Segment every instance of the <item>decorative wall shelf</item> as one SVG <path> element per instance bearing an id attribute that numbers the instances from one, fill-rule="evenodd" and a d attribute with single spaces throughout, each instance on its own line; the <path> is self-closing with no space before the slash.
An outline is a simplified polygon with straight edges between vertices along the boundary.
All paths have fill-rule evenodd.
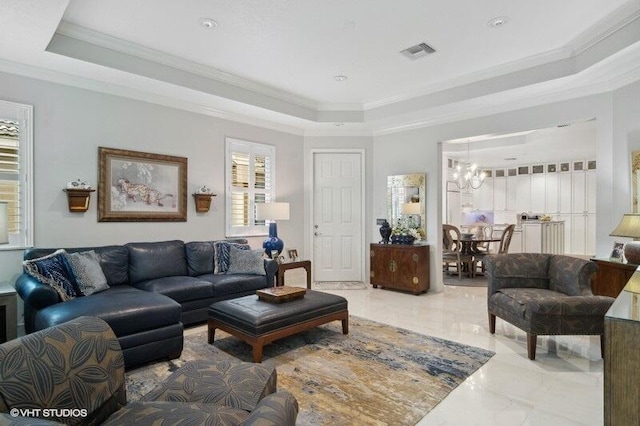
<path id="1" fill-rule="evenodd" d="M 93 189 L 78 189 L 66 188 L 62 190 L 67 193 L 68 203 L 68 207 L 70 212 L 86 212 L 89 206 L 91 193 L 96 191 Z"/>
<path id="2" fill-rule="evenodd" d="M 211 203 L 212 197 L 216 196 L 216 194 L 193 193 L 193 195 L 195 202 L 196 212 L 200 213 L 204 213 L 209 212 Z"/>

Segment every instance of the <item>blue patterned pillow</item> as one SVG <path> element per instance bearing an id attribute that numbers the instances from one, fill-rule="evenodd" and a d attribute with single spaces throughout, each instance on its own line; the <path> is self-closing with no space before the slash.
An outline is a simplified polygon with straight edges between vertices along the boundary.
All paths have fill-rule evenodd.
<path id="1" fill-rule="evenodd" d="M 100 265 L 100 258 L 94 250 L 75 253 L 67 253 L 66 256 L 71 267 L 79 290 L 86 296 L 108 289 L 107 280 Z"/>
<path id="2" fill-rule="evenodd" d="M 23 266 L 26 273 L 42 283 L 50 286 L 56 290 L 62 301 L 70 300 L 82 295 L 78 287 L 71 267 L 67 260 L 65 250 L 61 249 L 49 255 L 35 259 L 23 261 Z"/>
<path id="3" fill-rule="evenodd" d="M 229 252 L 229 265 L 226 274 L 241 274 L 262 275 L 266 275 L 264 264 L 263 253 L 262 251 L 245 250 L 232 246 L 231 245 Z"/>
<path id="4" fill-rule="evenodd" d="M 247 244 L 243 244 L 233 243 L 225 241 L 216 241 L 214 244 L 214 274 L 226 274 L 229 266 L 229 251 L 231 246 L 238 248 L 242 250 L 250 250 L 250 246 Z"/>

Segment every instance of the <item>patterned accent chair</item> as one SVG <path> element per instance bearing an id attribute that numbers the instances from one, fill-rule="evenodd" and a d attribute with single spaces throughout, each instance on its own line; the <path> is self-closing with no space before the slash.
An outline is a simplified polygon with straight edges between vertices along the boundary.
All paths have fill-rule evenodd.
<path id="1" fill-rule="evenodd" d="M 276 369 L 252 363 L 232 363 L 209 361 L 196 361 L 188 362 L 141 400 L 127 404 L 125 382 L 124 358 L 116 336 L 106 322 L 94 317 L 80 317 L 71 321 L 42 330 L 0 345 L 0 424 L 56 424 L 63 423 L 75 425 L 188 424 L 244 425 L 295 425 L 298 409 L 297 400 L 286 391 L 276 392 Z"/>
<path id="2" fill-rule="evenodd" d="M 488 311 L 490 333 L 495 334 L 496 316 L 527 332 L 528 359 L 534 360 L 538 335 L 599 335 L 602 351 L 604 327 L 604 316 L 615 299 L 604 296 L 594 296 L 591 291 L 590 277 L 597 269 L 596 263 L 583 259 L 561 255 L 524 253 L 520 254 L 499 254 L 486 256 L 484 260 L 488 276 Z"/>

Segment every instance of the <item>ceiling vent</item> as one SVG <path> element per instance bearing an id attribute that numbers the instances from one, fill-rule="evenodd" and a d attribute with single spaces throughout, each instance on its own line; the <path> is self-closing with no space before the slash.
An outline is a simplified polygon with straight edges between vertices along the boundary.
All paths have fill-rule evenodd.
<path id="1" fill-rule="evenodd" d="M 436 52 L 434 48 L 425 43 L 421 43 L 416 45 L 415 45 L 401 51 L 401 53 L 413 60 L 423 57 Z"/>

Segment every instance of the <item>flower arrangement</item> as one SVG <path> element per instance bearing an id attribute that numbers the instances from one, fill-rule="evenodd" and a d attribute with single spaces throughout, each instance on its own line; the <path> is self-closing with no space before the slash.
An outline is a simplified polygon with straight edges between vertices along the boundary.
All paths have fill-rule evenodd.
<path id="1" fill-rule="evenodd" d="M 392 229 L 391 235 L 402 236 L 410 236 L 418 240 L 421 236 L 418 229 L 410 227 L 398 220 L 397 224 Z"/>

